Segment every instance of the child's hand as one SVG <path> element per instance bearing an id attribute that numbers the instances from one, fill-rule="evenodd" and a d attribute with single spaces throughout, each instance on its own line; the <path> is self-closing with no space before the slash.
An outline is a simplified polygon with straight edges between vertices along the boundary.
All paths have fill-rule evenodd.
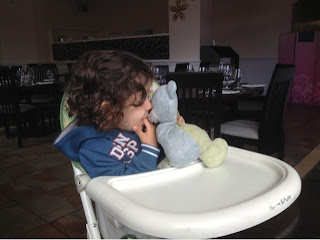
<path id="1" fill-rule="evenodd" d="M 148 119 L 144 119 L 145 131 L 141 131 L 143 130 L 137 126 L 135 126 L 133 127 L 133 131 L 137 134 L 141 141 L 143 143 L 156 147 L 158 147 L 156 136 L 156 128 Z"/>
<path id="2" fill-rule="evenodd" d="M 183 117 L 181 116 L 179 116 L 177 115 L 176 123 L 177 122 L 185 123 L 185 121 Z"/>

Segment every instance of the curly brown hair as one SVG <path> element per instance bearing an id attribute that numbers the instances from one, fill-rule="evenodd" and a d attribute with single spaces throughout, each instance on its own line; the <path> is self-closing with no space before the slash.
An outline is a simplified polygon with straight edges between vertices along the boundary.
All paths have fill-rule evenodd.
<path id="1" fill-rule="evenodd" d="M 69 117 L 76 115 L 79 121 L 79 125 L 94 125 L 99 130 L 108 130 L 116 127 L 123 117 L 123 110 L 126 106 L 127 100 L 134 94 L 135 98 L 131 106 L 139 106 L 143 104 L 147 95 L 145 87 L 153 77 L 153 73 L 149 66 L 141 59 L 134 55 L 125 51 L 109 50 L 104 51 L 93 51 L 83 54 L 74 65 L 72 69 L 72 73 L 67 92 L 68 98 L 67 102 L 68 106 L 67 110 Z"/>

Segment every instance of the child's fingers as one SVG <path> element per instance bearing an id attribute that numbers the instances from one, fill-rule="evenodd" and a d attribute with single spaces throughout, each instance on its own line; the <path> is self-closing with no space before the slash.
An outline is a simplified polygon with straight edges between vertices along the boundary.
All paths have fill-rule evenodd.
<path id="1" fill-rule="evenodd" d="M 157 147 L 156 130 L 155 126 L 147 119 L 144 119 L 143 122 L 145 127 L 145 131 L 144 131 L 140 128 L 138 126 L 134 126 L 133 129 L 133 131 L 137 134 L 140 139 L 142 143 L 149 144 L 149 145 Z"/>
<path id="2" fill-rule="evenodd" d="M 144 119 L 143 121 L 146 128 L 146 132 L 147 131 L 151 129 L 154 128 L 153 124 L 147 119 Z"/>
<path id="3" fill-rule="evenodd" d="M 133 131 L 137 134 L 140 139 L 141 139 L 142 135 L 144 134 L 141 128 L 137 126 L 133 126 Z"/>

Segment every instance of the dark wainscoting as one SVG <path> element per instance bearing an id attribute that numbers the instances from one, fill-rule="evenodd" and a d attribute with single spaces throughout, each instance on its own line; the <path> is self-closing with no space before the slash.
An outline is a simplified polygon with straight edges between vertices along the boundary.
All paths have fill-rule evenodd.
<path id="1" fill-rule="evenodd" d="M 91 41 L 72 42 L 60 43 L 52 43 L 53 61 L 73 61 L 77 60 L 79 56 L 85 52 L 93 50 L 109 50 L 113 49 L 118 50 L 125 50 L 129 52 L 133 53 L 146 60 L 159 59 L 169 59 L 169 35 L 163 35 L 159 36 L 151 36 L 137 37 L 118 39 L 111 39 Z"/>

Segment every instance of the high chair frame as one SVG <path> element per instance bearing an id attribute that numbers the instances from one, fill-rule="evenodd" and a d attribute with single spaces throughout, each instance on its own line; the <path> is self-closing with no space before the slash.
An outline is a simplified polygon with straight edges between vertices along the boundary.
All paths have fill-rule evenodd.
<path id="1" fill-rule="evenodd" d="M 85 215 L 86 221 L 87 239 L 101 239 L 101 235 L 99 229 L 99 227 L 94 208 L 92 200 L 88 196 L 86 192 L 86 187 L 89 181 L 91 180 L 88 174 L 82 169 L 81 164 L 71 161 L 72 168 L 74 173 L 74 179 L 76 187 L 80 197 Z M 60 125 L 62 130 L 76 118 L 70 118 L 66 112 L 66 96 L 65 92 L 61 100 L 60 109 Z"/>
<path id="2" fill-rule="evenodd" d="M 86 224 L 87 234 L 87 238 L 90 239 L 101 239 L 98 223 L 94 210 L 93 204 L 91 199 L 88 196 L 86 192 L 86 186 L 91 179 L 88 175 L 80 170 L 72 163 L 72 167 L 74 172 L 74 178 L 77 189 L 80 196 L 87 223 Z"/>
<path id="3" fill-rule="evenodd" d="M 101 235 L 98 222 L 95 211 L 94 205 L 92 200 L 88 196 L 86 191 L 86 187 L 88 183 L 91 179 L 82 167 L 80 163 L 72 161 L 71 162 L 74 174 L 74 178 L 75 184 L 81 200 L 86 219 L 86 225 L 87 235 L 88 239 L 101 239 Z M 76 117 L 69 117 L 66 111 L 66 105 L 67 107 L 66 99 L 67 101 L 66 93 L 64 93 L 61 100 L 60 107 L 60 125 L 62 130 L 70 124 Z M 160 86 L 157 81 L 154 80 L 151 87 L 151 98 L 154 91 Z M 114 225 L 119 228 L 119 226 L 115 221 Z"/>

